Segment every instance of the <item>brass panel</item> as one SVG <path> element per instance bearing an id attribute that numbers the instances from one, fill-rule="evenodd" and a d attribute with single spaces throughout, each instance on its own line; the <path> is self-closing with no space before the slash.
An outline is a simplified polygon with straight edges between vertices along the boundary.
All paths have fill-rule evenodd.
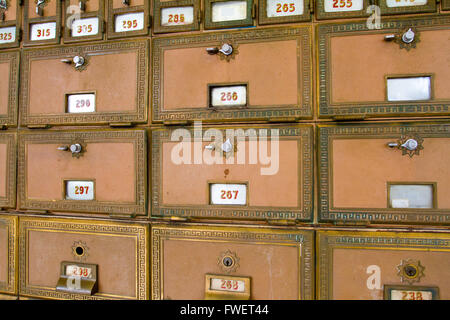
<path id="1" fill-rule="evenodd" d="M 11 27 L 15 27 L 15 41 L 8 43 L 0 44 L 0 49 L 7 48 L 19 47 L 21 39 L 21 34 L 22 12 L 20 2 L 20 0 L 7 0 L 7 9 L 0 9 L 0 15 L 4 15 L 4 20 L 0 20 L 0 28 Z M 8 37 L 9 39 L 9 34 Z"/>
<path id="2" fill-rule="evenodd" d="M 70 43 L 83 41 L 96 40 L 102 40 L 105 32 L 105 0 L 84 0 L 85 5 L 85 9 L 84 11 L 73 9 L 79 6 L 80 0 L 65 0 L 65 12 L 67 16 L 66 23 L 64 30 L 64 37 L 63 39 L 64 43 Z M 77 19 L 93 18 L 98 17 L 98 34 L 94 35 L 88 36 L 73 37 L 71 31 L 69 27 L 69 18 L 72 23 L 75 19 L 70 19 L 70 13 L 75 13 L 76 20 Z"/>
<path id="3" fill-rule="evenodd" d="M 153 272 L 152 279 L 152 300 L 167 299 L 176 300 L 180 299 L 197 300 L 205 298 L 205 275 L 210 274 L 226 276 L 247 277 L 251 279 L 250 299 L 261 300 L 269 299 L 274 300 L 280 299 L 287 300 L 308 300 L 314 298 L 314 253 L 313 232 L 304 230 L 245 227 L 185 225 L 171 226 L 153 224 L 152 229 L 152 250 L 151 263 Z M 223 258 L 228 256 L 233 259 L 232 269 L 226 270 L 222 264 Z"/>
<path id="4" fill-rule="evenodd" d="M 84 300 L 99 299 L 149 299 L 149 270 L 147 261 L 149 260 L 149 229 L 148 225 L 133 223 L 112 222 L 96 220 L 57 219 L 21 217 L 19 221 L 19 251 L 20 277 L 19 292 L 21 296 L 25 296 L 52 299 L 80 299 Z M 75 294 L 56 291 L 56 287 L 60 274 L 60 266 L 62 261 L 78 261 L 89 264 L 98 264 L 98 292 L 93 295 Z M 82 246 L 86 252 L 82 256 L 78 256 L 73 253 L 73 247 Z"/>
<path id="5" fill-rule="evenodd" d="M 386 0 L 378 0 L 378 6 L 380 7 L 382 16 L 383 15 L 390 14 L 398 14 L 417 13 L 437 12 L 436 0 L 427 0 L 425 5 L 411 6 L 392 7 L 388 7 L 387 2 Z M 414 1 L 409 0 L 407 1 L 411 2 L 415 2 Z"/>
<path id="6" fill-rule="evenodd" d="M 154 14 L 153 33 L 165 33 L 176 32 L 191 31 L 195 31 L 200 29 L 201 14 L 200 5 L 200 0 L 179 0 L 169 1 L 153 0 L 153 10 Z M 172 26 L 162 26 L 161 23 L 162 23 L 161 10 L 165 8 L 175 8 L 178 7 L 193 7 L 193 23 L 188 25 Z"/>
<path id="7" fill-rule="evenodd" d="M 328 19 L 349 18 L 366 17 L 370 15 L 367 11 L 367 8 L 372 4 L 370 0 L 363 0 L 363 7 L 361 10 L 357 11 L 334 12 L 325 12 L 325 1 L 329 1 L 334 3 L 338 0 L 316 0 L 316 15 L 318 20 L 324 19 Z"/>
<path id="8" fill-rule="evenodd" d="M 311 30 L 309 26 L 297 27 L 271 28 L 172 37 L 158 38 L 153 39 L 152 86 L 152 117 L 154 122 L 169 121 L 191 121 L 195 120 L 214 121 L 267 120 L 285 118 L 311 118 L 312 112 Z M 248 105 L 244 107 L 228 107 L 214 108 L 208 107 L 208 85 L 216 83 L 248 83 Z M 212 47 L 219 47 L 224 43 L 231 43 L 234 49 L 232 54 L 226 57 L 207 54 L 206 49 Z M 172 95 L 175 91 L 181 94 Z"/>
<path id="9" fill-rule="evenodd" d="M 0 76 L 2 80 L 0 84 L 0 126 L 17 126 L 18 108 L 19 71 L 20 52 L 17 50 L 11 51 L 0 52 Z"/>
<path id="10" fill-rule="evenodd" d="M 256 15 L 255 10 L 257 5 L 251 0 L 245 0 L 246 4 L 246 18 L 242 20 L 221 21 L 217 22 L 212 22 L 212 7 L 214 3 L 221 2 L 229 2 L 235 0 L 204 0 L 204 29 L 216 29 L 236 27 L 242 27 L 255 25 L 253 20 Z"/>
<path id="11" fill-rule="evenodd" d="M 380 300 L 384 298 L 383 290 L 385 286 L 403 286 L 408 285 L 412 288 L 429 287 L 439 287 L 440 299 L 448 300 L 450 296 L 450 237 L 450 233 L 392 232 L 379 230 L 377 231 L 318 231 L 316 239 L 317 257 L 317 298 L 331 300 Z M 400 275 L 408 261 L 418 265 L 420 269 L 412 282 L 407 281 Z"/>
<path id="12" fill-rule="evenodd" d="M 17 256 L 17 241 L 18 243 L 17 230 L 18 221 L 17 217 L 3 214 L 0 217 L 0 289 L 0 293 L 10 294 L 13 295 L 17 294 L 18 271 Z"/>
<path id="13" fill-rule="evenodd" d="M 380 30 L 369 30 L 366 25 L 366 21 L 335 24 L 322 24 L 317 27 L 319 48 L 318 53 L 318 88 L 319 114 L 321 118 L 343 116 L 362 117 L 399 116 L 448 115 L 450 102 L 449 89 L 450 78 L 449 65 L 447 61 L 448 38 L 450 34 L 450 16 L 439 16 L 388 20 L 382 19 Z M 432 74 L 434 83 L 431 87 L 434 91 L 430 100 L 414 101 L 387 101 L 385 77 L 395 74 L 407 75 Z M 406 45 L 400 39 L 404 32 L 411 27 L 417 32 L 414 40 L 410 45 Z M 396 41 L 384 41 L 384 37 L 391 34 L 396 35 Z"/>
<path id="14" fill-rule="evenodd" d="M 24 19 L 23 42 L 23 46 L 44 45 L 55 44 L 59 44 L 60 42 L 62 23 L 62 1 L 56 0 L 45 0 L 44 5 L 44 11 L 43 16 L 36 15 L 36 5 L 39 0 L 24 0 Z M 31 25 L 41 23 L 47 23 L 50 22 L 56 22 L 55 39 L 39 40 L 31 41 Z"/>
<path id="15" fill-rule="evenodd" d="M 19 174 L 18 179 L 19 205 L 20 209 L 41 210 L 47 210 L 53 212 L 74 212 L 103 213 L 125 215 L 146 215 L 146 159 L 147 155 L 146 142 L 146 132 L 142 130 L 104 130 L 86 131 L 65 131 L 51 132 L 41 131 L 19 135 Z M 63 192 L 65 188 L 64 180 L 95 180 L 95 200 L 66 200 Z M 75 143 L 83 144 L 82 152 L 78 159 L 68 151 L 56 150 L 61 146 L 69 146 Z M 46 181 L 45 187 L 41 187 L 41 181 Z"/>
<path id="16" fill-rule="evenodd" d="M 113 39 L 137 36 L 145 36 L 149 34 L 149 29 L 151 28 L 150 3 L 151 0 L 129 0 L 129 5 L 125 5 L 123 0 L 107 0 L 108 11 L 107 30 L 107 39 Z M 144 14 L 143 29 L 139 30 L 123 32 L 115 32 L 115 17 L 118 15 L 130 13 L 137 13 L 142 11 Z"/>
<path id="17" fill-rule="evenodd" d="M 4 132 L 0 132 L 0 176 L 2 180 L 0 183 L 0 208 L 15 208 L 16 204 L 16 181 L 17 141 L 17 137 L 16 133 Z"/>
<path id="18" fill-rule="evenodd" d="M 311 11 L 313 4 L 313 0 L 303 0 L 303 14 L 299 15 L 286 16 L 274 17 L 267 17 L 267 0 L 259 0 L 259 11 L 258 20 L 260 25 L 272 24 L 285 23 L 291 23 L 309 21 L 311 20 Z"/>
<path id="19" fill-rule="evenodd" d="M 147 119 L 148 77 L 147 62 L 149 51 L 149 46 L 147 40 L 140 41 L 127 41 L 85 45 L 81 46 L 62 46 L 39 49 L 24 50 L 21 72 L 21 125 L 64 125 L 71 124 L 75 125 L 124 123 L 145 123 Z M 67 95 L 77 93 L 96 93 L 96 112 L 78 113 L 67 113 Z M 86 61 L 82 68 L 76 69 L 73 63 L 69 64 L 60 61 L 66 59 L 70 62 L 76 56 L 84 57 Z"/>
<path id="20" fill-rule="evenodd" d="M 450 0 L 442 0 L 441 2 L 442 10 L 450 10 Z"/>
<path id="21" fill-rule="evenodd" d="M 152 201 L 151 216 L 169 216 L 255 220 L 272 220 L 310 221 L 312 217 L 313 151 L 313 131 L 311 126 L 287 125 L 241 126 L 213 128 L 209 127 L 180 128 L 171 130 L 165 129 L 155 129 L 151 131 L 152 139 L 152 162 L 151 166 L 152 192 L 151 197 Z M 247 198 L 246 205 L 212 205 L 210 201 L 209 187 L 211 183 L 235 183 L 247 185 Z M 223 142 L 230 136 L 230 141 L 235 148 L 234 154 L 214 159 L 215 153 L 208 154 L 205 147 L 213 143 L 219 143 L 216 136 L 209 136 L 212 130 L 218 130 L 223 136 Z M 272 154 L 270 159 L 262 159 L 263 148 Z M 183 143 L 176 135 L 183 131 Z M 182 153 L 188 156 L 182 159 L 174 159 Z M 267 141 L 263 140 L 265 129 L 267 133 Z M 278 147 L 273 144 L 271 139 L 278 142 Z M 271 185 L 277 188 L 266 188 Z M 219 145 L 215 151 L 219 152 Z M 187 142 L 187 137 L 192 139 Z"/>
<path id="22" fill-rule="evenodd" d="M 429 224 L 450 224 L 450 203 L 447 196 L 448 184 L 450 173 L 446 162 L 450 154 L 449 144 L 450 128 L 449 124 L 429 123 L 389 123 L 391 124 L 319 126 L 319 152 L 320 156 L 319 187 L 320 193 L 319 220 L 324 221 L 334 221 Z M 435 208 L 388 208 L 388 182 L 407 184 L 435 184 Z M 405 139 L 411 137 L 419 142 L 415 152 L 408 152 L 404 149 L 390 148 L 387 143 L 396 142 L 401 138 Z"/>

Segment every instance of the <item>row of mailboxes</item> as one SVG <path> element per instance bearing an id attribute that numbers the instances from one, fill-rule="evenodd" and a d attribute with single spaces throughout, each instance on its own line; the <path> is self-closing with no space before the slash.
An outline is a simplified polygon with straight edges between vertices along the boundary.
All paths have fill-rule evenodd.
<path id="1" fill-rule="evenodd" d="M 254 299 L 262 300 L 353 299 L 432 300 L 450 298 L 449 268 L 450 234 L 441 232 L 408 232 L 341 230 L 328 231 L 287 228 L 186 224 L 171 225 L 163 223 L 142 224 L 83 219 L 0 215 L 0 288 L 0 293 L 24 297 L 51 299 Z"/>
<path id="2" fill-rule="evenodd" d="M 67 211 L 77 216 L 82 214 L 143 219 L 153 217 L 172 219 L 215 219 L 297 223 L 310 223 L 314 221 L 313 206 L 317 202 L 319 222 L 341 223 L 450 224 L 450 204 L 447 195 L 450 173 L 448 164 L 450 127 L 447 123 L 390 123 L 343 125 L 266 125 L 175 128 L 95 130 L 0 132 L 1 177 L 0 208 L 34 212 L 47 212 L 58 215 Z M 317 136 L 317 155 L 313 152 Z M 318 190 L 316 201 L 314 194 L 315 184 Z"/>
<path id="3" fill-rule="evenodd" d="M 7 126 L 43 127 L 63 125 L 87 125 L 186 124 L 199 120 L 206 122 L 258 121 L 275 122 L 306 120 L 316 116 L 320 119 L 368 119 L 378 117 L 388 117 L 449 115 L 450 72 L 447 56 L 450 16 L 385 20 L 379 30 L 370 30 L 364 22 L 317 25 L 317 51 L 313 47 L 312 26 L 257 29 L 171 36 L 151 39 L 130 40 L 40 48 L 6 51 L 0 52 L 0 76 L 10 80 L 0 82 L 0 124 Z M 312 64 L 313 53 L 317 54 L 317 67 Z M 317 91 L 312 85 L 317 74 Z"/>

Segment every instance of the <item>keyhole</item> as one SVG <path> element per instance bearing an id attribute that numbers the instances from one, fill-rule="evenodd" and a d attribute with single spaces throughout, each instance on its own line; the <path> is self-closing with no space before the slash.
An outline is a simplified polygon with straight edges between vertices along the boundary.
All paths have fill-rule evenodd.
<path id="1" fill-rule="evenodd" d="M 77 255 L 82 256 L 84 253 L 84 249 L 82 247 L 78 246 L 79 247 L 76 247 L 75 251 Z"/>
<path id="2" fill-rule="evenodd" d="M 409 277 L 414 277 L 417 273 L 417 269 L 413 266 L 409 265 L 404 268 L 405 274 Z"/>
<path id="3" fill-rule="evenodd" d="M 223 260 L 223 263 L 225 267 L 231 267 L 234 263 L 233 259 L 229 257 L 225 257 Z"/>

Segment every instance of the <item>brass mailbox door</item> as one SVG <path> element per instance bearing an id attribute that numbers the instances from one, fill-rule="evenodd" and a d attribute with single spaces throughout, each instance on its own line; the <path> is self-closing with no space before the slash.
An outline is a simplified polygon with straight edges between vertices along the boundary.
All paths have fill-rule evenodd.
<path id="1" fill-rule="evenodd" d="M 130 42 L 126 41 L 78 46 L 53 47 L 49 48 L 24 50 L 21 72 L 21 126 L 75 125 L 128 123 L 145 123 L 147 119 L 147 86 L 148 80 L 147 59 L 149 52 L 148 42 L 144 40 Z"/>
<path id="2" fill-rule="evenodd" d="M 153 0 L 153 8 L 154 16 L 153 33 L 164 33 L 188 31 L 192 31 L 199 30 L 201 18 L 200 0 L 176 0 L 172 1 L 162 0 Z"/>
<path id="3" fill-rule="evenodd" d="M 198 126 L 189 129 L 181 128 L 171 130 L 163 129 L 152 129 L 152 204 L 151 215 L 168 217 L 175 216 L 185 217 L 257 220 L 271 220 L 312 221 L 313 137 L 312 126 L 273 125 L 271 126 L 237 126 L 225 128 L 202 128 Z"/>
<path id="4" fill-rule="evenodd" d="M 150 0 L 107 0 L 108 9 L 107 32 L 107 38 L 112 39 L 136 36 L 144 36 L 149 34 L 149 30 L 151 26 L 150 17 Z"/>
<path id="5" fill-rule="evenodd" d="M 256 4 L 251 0 L 204 0 L 204 29 L 215 29 L 237 27 L 253 26 L 254 22 L 253 19 L 256 18 Z"/>
<path id="6" fill-rule="evenodd" d="M 15 51 L 0 52 L 0 77 L 2 80 L 0 83 L 0 126 L 17 126 L 18 102 L 19 71 L 20 51 L 13 50 Z"/>
<path id="7" fill-rule="evenodd" d="M 448 115 L 450 102 L 450 66 L 447 53 L 449 49 L 450 16 L 426 17 L 402 19 L 382 20 L 379 29 L 369 30 L 365 21 L 340 24 L 322 24 L 317 28 L 319 45 L 318 56 L 319 88 L 318 92 L 319 114 L 321 118 L 332 117 L 349 116 L 358 118 L 384 116 L 405 116 Z"/>
<path id="8" fill-rule="evenodd" d="M 15 133 L 2 132 L 0 135 L 0 176 L 1 180 L 0 185 L 0 208 L 4 209 L 11 208 L 15 208 L 16 204 L 16 175 L 17 149 L 16 142 L 17 138 Z"/>
<path id="9" fill-rule="evenodd" d="M 317 19 L 332 19 L 347 18 L 364 17 L 368 16 L 372 14 L 376 14 L 379 9 L 372 5 L 371 6 L 372 2 L 369 0 L 317 0 L 316 3 L 316 13 Z M 380 10 L 378 14 L 382 13 Z"/>
<path id="10" fill-rule="evenodd" d="M 217 121 L 267 120 L 285 118 L 308 118 L 312 116 L 311 31 L 310 26 L 300 27 L 238 31 L 158 38 L 153 39 L 152 71 L 153 75 L 152 94 L 153 122 L 190 121 L 194 120 Z M 215 94 L 213 89 L 219 89 Z M 240 91 L 234 90 L 238 86 Z"/>
<path id="11" fill-rule="evenodd" d="M 64 30 L 64 43 L 68 43 L 92 40 L 102 40 L 105 32 L 105 5 L 104 0 L 65 0 L 65 10 L 66 24 Z"/>
<path id="12" fill-rule="evenodd" d="M 338 221 L 425 224 L 450 224 L 450 203 L 447 194 L 449 186 L 450 168 L 447 163 L 450 152 L 450 128 L 448 124 L 411 123 L 391 124 L 323 126 L 319 127 L 319 148 L 320 156 L 319 185 L 320 193 L 319 220 L 324 221 Z"/>
<path id="13" fill-rule="evenodd" d="M 316 239 L 317 257 L 317 298 L 329 300 L 380 300 L 384 299 L 407 300 L 426 300 L 437 299 L 448 300 L 450 296 L 450 234 L 446 233 L 402 232 L 391 232 L 380 230 L 360 232 L 342 231 L 318 231 Z M 395 289 L 395 294 L 386 289 Z"/>
<path id="14" fill-rule="evenodd" d="M 450 10 L 450 1 L 448 0 L 445 0 L 441 1 L 442 10 Z"/>
<path id="15" fill-rule="evenodd" d="M 60 44 L 62 16 L 62 1 L 56 0 L 24 0 L 24 35 L 23 42 L 24 46 L 58 44 Z"/>
<path id="16" fill-rule="evenodd" d="M 166 299 L 179 300 L 221 299 L 221 293 L 227 294 L 227 299 L 237 299 L 236 293 L 248 292 L 250 300 L 308 300 L 314 298 L 314 232 L 308 230 L 220 226 L 180 225 L 176 227 L 153 224 L 152 229 L 152 250 L 151 263 L 153 272 L 152 279 L 152 300 Z M 220 282 L 229 279 L 235 284 L 239 281 L 244 282 L 240 291 L 237 286 L 233 291 L 234 285 L 228 288 L 220 288 Z M 215 291 L 211 283 L 205 282 L 205 278 L 210 280 L 217 279 L 219 284 Z"/>
<path id="17" fill-rule="evenodd" d="M 39 210 L 44 210 L 52 212 L 76 212 L 101 213 L 133 216 L 146 214 L 146 132 L 142 130 L 115 130 L 89 131 L 69 131 L 25 133 L 19 135 L 19 175 L 18 179 L 19 205 L 20 209 Z"/>
<path id="18" fill-rule="evenodd" d="M 2 0 L 0 7 L 0 49 L 14 47 L 18 47 L 20 43 L 21 37 L 20 31 L 22 19 L 21 18 L 21 6 L 19 0 Z"/>
<path id="19" fill-rule="evenodd" d="M 17 217 L 6 215 L 0 215 L 0 289 L 0 293 L 13 294 L 17 294 L 17 279 L 18 275 L 17 252 L 17 244 L 18 240 L 17 233 Z"/>
<path id="20" fill-rule="evenodd" d="M 149 260 L 149 226 L 142 224 L 87 220 L 19 217 L 19 270 L 20 274 L 19 295 L 24 296 L 53 299 L 89 300 L 94 299 L 135 299 L 142 300 L 149 299 L 149 270 L 147 261 Z M 82 294 L 56 291 L 56 286 L 61 273 L 61 263 L 66 261 L 73 265 L 88 264 L 98 265 L 98 271 L 96 275 L 98 290 L 95 294 Z M 76 288 L 76 281 L 72 287 Z"/>
<path id="21" fill-rule="evenodd" d="M 408 0 L 378 0 L 378 6 L 380 6 L 381 12 L 382 15 L 389 14 L 398 14 L 417 13 L 436 12 L 437 8 L 436 4 L 437 0 L 412 0 L 414 1 Z"/>
<path id="22" fill-rule="evenodd" d="M 285 23 L 291 23 L 307 21 L 311 21 L 311 10 L 313 5 L 311 0 L 260 0 L 259 5 L 259 15 L 258 17 L 260 25 L 270 24 Z"/>

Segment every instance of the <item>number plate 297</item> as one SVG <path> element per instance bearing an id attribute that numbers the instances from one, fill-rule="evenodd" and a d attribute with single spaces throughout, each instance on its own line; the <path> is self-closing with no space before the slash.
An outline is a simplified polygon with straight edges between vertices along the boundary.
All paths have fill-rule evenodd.
<path id="1" fill-rule="evenodd" d="M 92 181 L 66 181 L 66 199 L 69 200 L 94 200 L 94 182 Z"/>

